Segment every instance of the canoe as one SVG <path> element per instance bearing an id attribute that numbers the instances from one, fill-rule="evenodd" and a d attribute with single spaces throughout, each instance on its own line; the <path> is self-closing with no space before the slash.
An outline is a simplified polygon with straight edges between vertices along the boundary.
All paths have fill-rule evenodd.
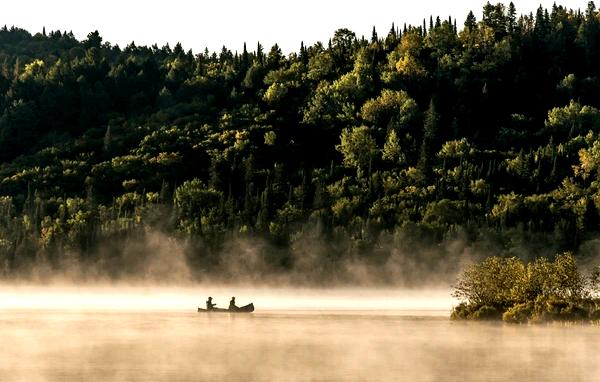
<path id="1" fill-rule="evenodd" d="M 254 307 L 253 302 L 249 304 L 241 307 L 238 307 L 238 309 L 234 310 L 225 309 L 221 308 L 214 308 L 211 310 L 204 309 L 202 308 L 198 308 L 198 312 L 217 313 L 250 313 L 254 311 Z"/>

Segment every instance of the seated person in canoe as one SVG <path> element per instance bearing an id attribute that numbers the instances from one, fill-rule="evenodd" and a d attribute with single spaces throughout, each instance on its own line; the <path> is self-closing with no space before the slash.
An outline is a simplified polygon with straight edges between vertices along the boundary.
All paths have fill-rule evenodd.
<path id="1" fill-rule="evenodd" d="M 232 297 L 229 304 L 229 308 L 227 309 L 234 311 L 240 309 L 236 306 L 235 301 L 235 297 Z"/>
<path id="2" fill-rule="evenodd" d="M 216 302 L 214 305 L 212 302 L 212 297 L 208 297 L 208 300 L 206 302 L 206 309 L 209 310 L 213 310 L 216 306 Z"/>

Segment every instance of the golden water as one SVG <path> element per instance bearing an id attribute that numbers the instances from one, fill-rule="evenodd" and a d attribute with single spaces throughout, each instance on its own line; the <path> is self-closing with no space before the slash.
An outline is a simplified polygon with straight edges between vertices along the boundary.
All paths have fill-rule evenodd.
<path id="1" fill-rule="evenodd" d="M 447 319 L 452 302 L 447 291 L 341 290 L 316 290 L 220 288 L 153 288 L 119 287 L 88 288 L 58 287 L 0 287 L 0 381 L 509 381 L 598 381 L 600 376 L 600 328 L 592 326 L 529 326 L 452 322 Z M 195 313 L 195 306 L 201 304 L 209 293 L 222 306 L 226 306 L 230 295 L 235 295 L 239 305 L 254 301 L 257 311 L 250 315 Z"/>

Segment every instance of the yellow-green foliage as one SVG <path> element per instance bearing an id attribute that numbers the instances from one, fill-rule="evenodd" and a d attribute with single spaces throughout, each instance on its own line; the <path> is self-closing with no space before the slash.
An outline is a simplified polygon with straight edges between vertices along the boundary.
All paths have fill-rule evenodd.
<path id="1" fill-rule="evenodd" d="M 532 302 L 528 302 L 526 303 L 516 304 L 503 313 L 502 318 L 503 321 L 513 323 L 524 323 L 528 322 L 534 311 L 534 306 Z"/>
<path id="2" fill-rule="evenodd" d="M 465 271 L 455 287 L 454 296 L 470 304 L 477 305 L 487 305 L 503 307 L 508 307 L 514 302 L 513 291 L 518 288 L 525 272 L 525 267 L 521 260 L 514 258 L 508 258 L 490 257 L 480 263 L 469 266 Z"/>
<path id="3" fill-rule="evenodd" d="M 501 316 L 504 321 L 518 323 L 530 321 L 567 320 L 577 320 L 588 319 L 597 308 L 597 303 L 593 296 L 597 288 L 593 274 L 591 278 L 585 278 L 577 268 L 574 256 L 568 253 L 555 256 L 554 262 L 542 257 L 526 264 L 518 258 L 508 258 L 490 257 L 480 263 L 473 264 L 466 269 L 455 287 L 454 296 L 464 301 L 453 310 L 452 318 L 461 319 L 479 319 Z M 491 308 L 495 309 L 495 314 Z"/>

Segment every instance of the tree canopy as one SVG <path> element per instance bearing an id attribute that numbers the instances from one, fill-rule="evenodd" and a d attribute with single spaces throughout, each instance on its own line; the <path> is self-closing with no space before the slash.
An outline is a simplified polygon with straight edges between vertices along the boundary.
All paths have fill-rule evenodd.
<path id="1" fill-rule="evenodd" d="M 300 45 L 300 51 L 285 55 L 277 45 L 233 52 L 225 47 L 219 52 L 188 52 L 180 45 L 120 47 L 104 40 L 96 30 L 79 42 L 72 33 L 57 31 L 32 35 L 21 28 L 0 28 L 0 272 L 7 277 L 41 263 L 56 269 L 71 261 L 100 265 L 119 275 L 125 258 L 126 244 L 158 232 L 186 243 L 186 259 L 200 278 L 204 271 L 227 268 L 225 257 L 235 240 L 261 240 L 262 270 L 285 272 L 301 269 L 330 276 L 346 261 L 363 261 L 383 270 L 398 251 L 434 267 L 442 257 L 452 261 L 452 242 L 458 241 L 487 254 L 527 257 L 568 250 L 582 256 L 595 251 L 600 230 L 600 144 L 600 16 L 592 1 L 584 12 L 557 5 L 520 17 L 514 4 L 484 4 L 482 17 L 471 11 L 460 30 L 453 19 L 430 17 L 430 25 L 392 27 L 388 34 L 374 32 L 366 39 L 345 28 L 335 32 L 328 44 Z M 309 261 L 302 246 L 316 247 Z"/>

